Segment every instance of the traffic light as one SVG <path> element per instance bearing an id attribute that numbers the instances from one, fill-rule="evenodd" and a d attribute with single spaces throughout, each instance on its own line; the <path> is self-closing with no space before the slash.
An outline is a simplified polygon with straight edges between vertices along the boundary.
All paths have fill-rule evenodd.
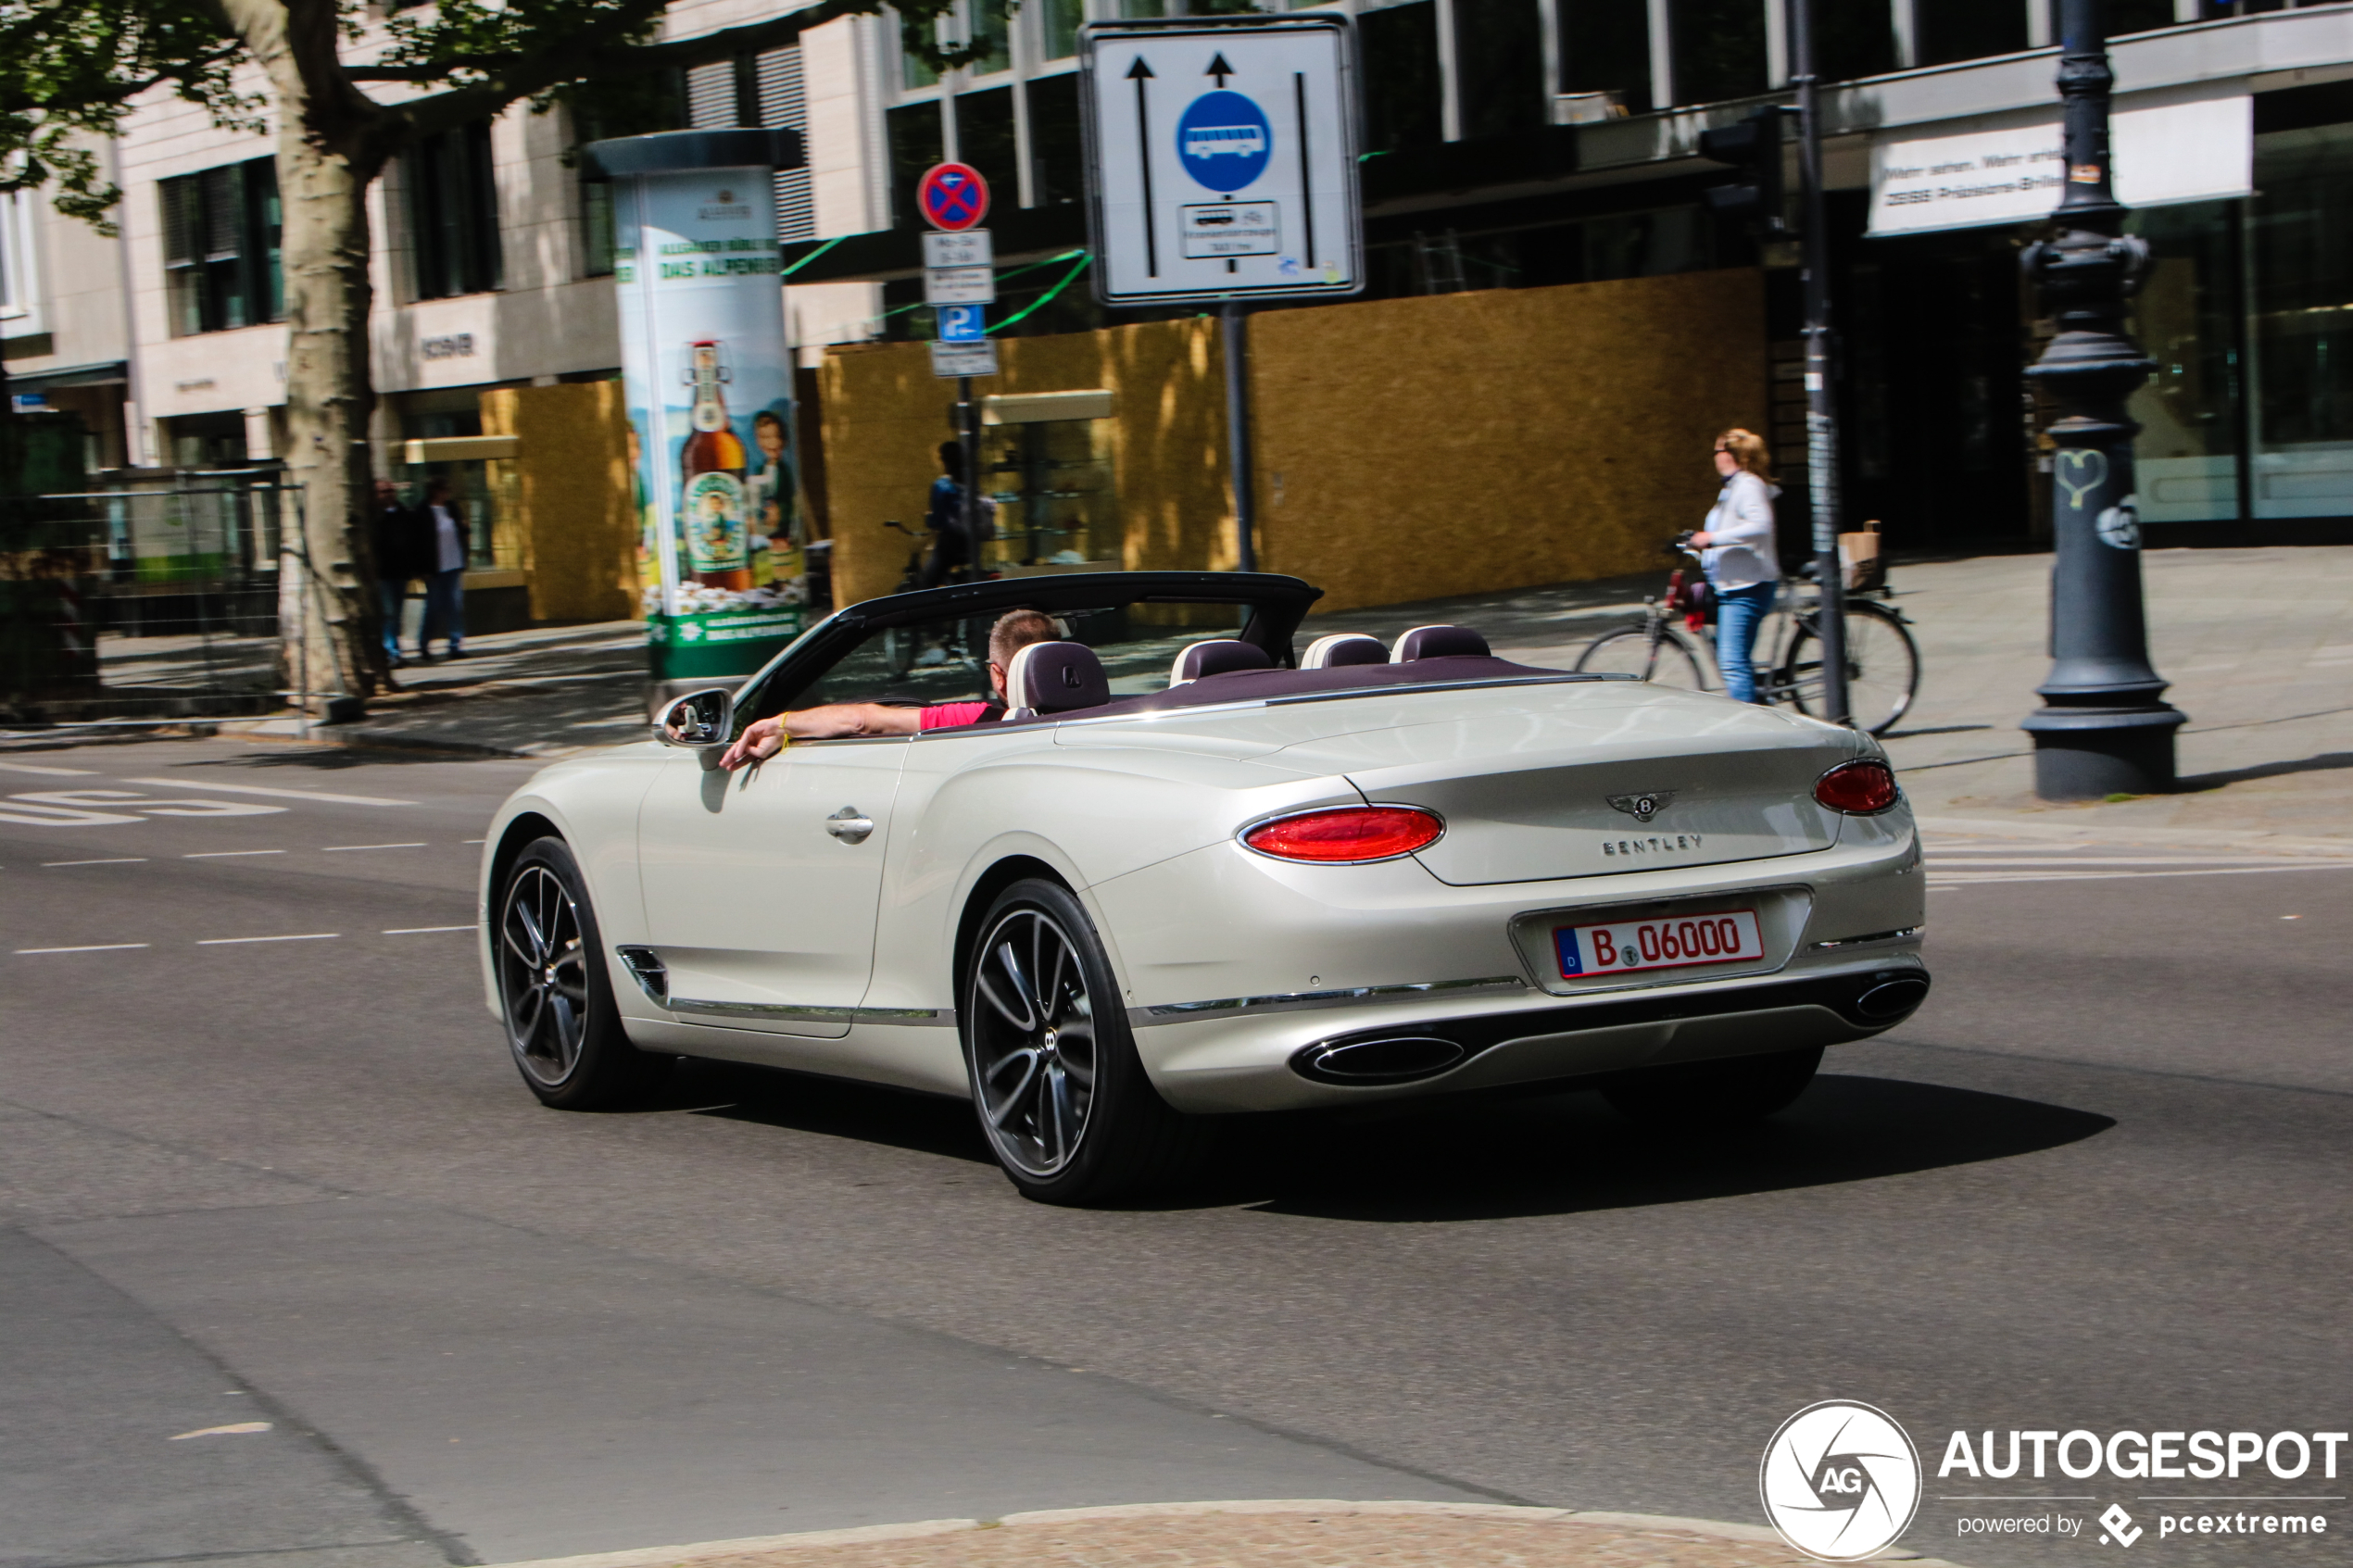
<path id="1" fill-rule="evenodd" d="M 1784 111 L 1773 106 L 1755 110 L 1731 125 L 1701 132 L 1698 152 L 1705 158 L 1735 167 L 1740 176 L 1733 182 L 1708 188 L 1704 194 L 1707 207 L 1719 218 L 1757 223 L 1766 236 L 1783 236 L 1791 232 L 1783 218 L 1783 171 L 1781 126 Z"/>

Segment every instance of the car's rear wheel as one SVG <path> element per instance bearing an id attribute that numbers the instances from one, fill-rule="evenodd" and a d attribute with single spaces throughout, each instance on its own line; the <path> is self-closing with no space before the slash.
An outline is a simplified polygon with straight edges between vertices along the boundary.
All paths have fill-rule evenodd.
<path id="1" fill-rule="evenodd" d="M 960 1020 L 975 1109 L 991 1150 L 1013 1185 L 1033 1200 L 1069 1205 L 1096 1203 L 1176 1178 L 1207 1146 L 1207 1124 L 1176 1112 L 1162 1099 L 1143 1072 L 1104 951 L 1082 906 L 1065 888 L 1044 879 L 1026 879 L 1006 888 L 990 905 L 967 960 Z"/>
<path id="2" fill-rule="evenodd" d="M 495 935 L 501 1010 L 511 1054 L 527 1086 L 547 1106 L 569 1110 L 613 1110 L 640 1102 L 657 1086 L 674 1059 L 640 1052 L 628 1041 L 613 997 L 594 913 L 576 860 L 561 838 L 538 838 L 522 852 L 510 869 L 497 904 Z"/>
<path id="3" fill-rule="evenodd" d="M 1719 1060 L 1681 1063 L 1639 1070 L 1615 1077 L 1602 1088 L 1605 1098 L 1629 1119 L 1653 1127 L 1701 1130 L 1737 1126 L 1763 1119 L 1791 1105 L 1812 1082 L 1822 1058 L 1822 1047 Z"/>

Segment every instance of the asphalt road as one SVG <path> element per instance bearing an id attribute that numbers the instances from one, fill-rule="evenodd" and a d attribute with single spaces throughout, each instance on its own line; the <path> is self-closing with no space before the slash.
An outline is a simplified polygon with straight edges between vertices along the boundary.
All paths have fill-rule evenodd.
<path id="1" fill-rule="evenodd" d="M 1907 1546 L 1978 1564 L 2045 1563 L 2096 1546 L 1954 1537 L 1959 1492 L 2079 1491 L 2134 1507 L 2146 1484 L 1940 1483 L 1932 1467 L 1953 1429 L 2346 1430 L 2353 1410 L 2345 1284 L 2353 1274 L 2353 991 L 2344 964 L 2353 867 L 1980 841 L 1931 845 L 1931 1005 L 1881 1042 L 1843 1048 L 1793 1111 L 1729 1144 L 1642 1135 L 1584 1096 L 1353 1123 L 1268 1121 L 1239 1131 L 1210 1185 L 1150 1209 L 1079 1213 L 1024 1204 L 994 1172 L 963 1106 L 748 1068 L 690 1066 L 658 1111 L 580 1117 L 538 1109 L 507 1064 L 471 955 L 474 838 L 529 763 L 372 760 L 333 750 L 187 741 L 0 755 L 0 1568 L 250 1558 L 295 1568 L 412 1568 L 1081 1503 L 1259 1496 L 1491 1499 L 1759 1522 L 1757 1457 L 1782 1418 L 1821 1398 L 1867 1399 L 1897 1416 L 1929 1454 L 1929 1496 Z M 2340 1542 L 2158 1541 L 2133 1553 L 2162 1563 L 2342 1562 Z M 2347 1481 L 2277 1482 L 2258 1472 L 2236 1493 L 2342 1496 Z"/>

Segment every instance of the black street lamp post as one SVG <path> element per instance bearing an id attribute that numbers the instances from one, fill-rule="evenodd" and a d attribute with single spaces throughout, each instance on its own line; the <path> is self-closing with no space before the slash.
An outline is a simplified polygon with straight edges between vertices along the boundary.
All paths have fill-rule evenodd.
<path id="1" fill-rule="evenodd" d="M 2062 51 L 2058 80 L 2064 112 L 2064 184 L 2053 237 L 2030 247 L 2022 258 L 2058 332 L 2029 374 L 2049 388 L 2068 409 L 2052 426 L 2055 554 L 2050 617 L 2051 670 L 2038 691 L 2045 706 L 2023 721 L 2035 746 L 2036 793 L 2048 800 L 2165 791 L 2175 782 L 2174 734 L 2186 716 L 2161 699 L 2167 684 L 2148 661 L 2132 441 L 2140 427 L 2126 414 L 2125 402 L 2154 367 L 2123 330 L 2126 303 L 2147 268 L 2146 245 L 2121 232 L 2126 214 L 2112 193 L 2108 124 L 2112 74 L 2107 56 L 2103 0 L 2061 0 Z"/>

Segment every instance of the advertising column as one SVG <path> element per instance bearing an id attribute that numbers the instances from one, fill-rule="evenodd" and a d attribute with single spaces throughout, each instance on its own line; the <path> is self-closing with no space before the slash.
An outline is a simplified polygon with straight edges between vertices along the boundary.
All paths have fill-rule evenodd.
<path id="1" fill-rule="evenodd" d="M 752 672 L 804 628 L 808 590 L 789 438 L 794 412 L 773 201 L 773 169 L 799 165 L 799 138 L 781 131 L 679 132 L 596 143 L 587 149 L 597 169 L 614 182 L 615 276 L 639 541 L 638 556 L 653 678 L 660 683 L 723 678 Z"/>

